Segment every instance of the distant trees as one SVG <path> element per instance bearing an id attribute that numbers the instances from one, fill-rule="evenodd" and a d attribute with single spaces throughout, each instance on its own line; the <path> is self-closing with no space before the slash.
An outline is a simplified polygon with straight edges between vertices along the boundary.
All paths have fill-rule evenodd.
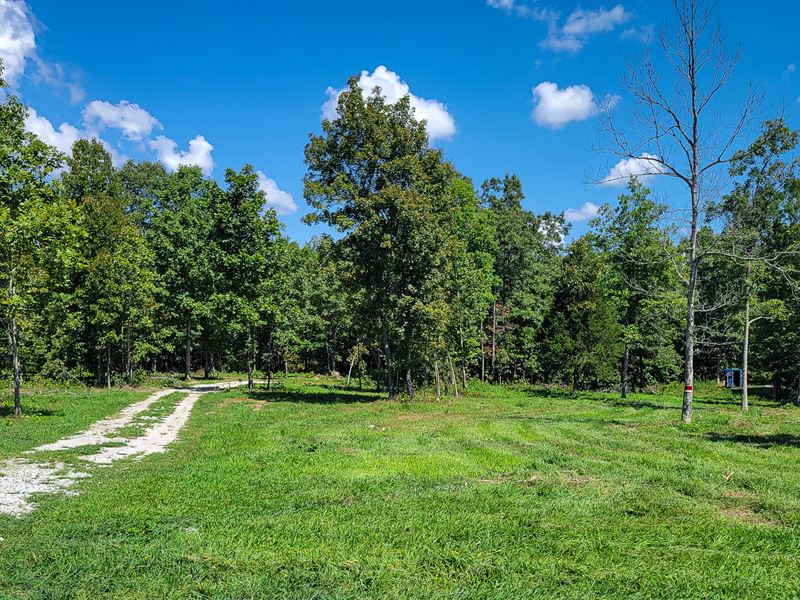
<path id="1" fill-rule="evenodd" d="M 194 166 L 168 172 L 159 164 L 131 161 L 117 169 L 103 143 L 81 139 L 66 158 L 24 130 L 25 107 L 11 95 L 0 106 L 0 267 L 5 291 L 0 302 L 8 336 L 7 366 L 18 414 L 23 373 L 70 379 L 106 386 L 135 382 L 144 372 L 173 371 L 189 380 L 201 366 L 207 378 L 218 370 L 246 372 L 251 388 L 259 370 L 270 380 L 276 371 L 309 370 L 371 380 L 391 397 L 415 395 L 422 385 L 459 397 L 477 379 L 500 383 L 520 381 L 582 389 L 618 389 L 622 396 L 685 376 L 683 419 L 690 419 L 694 376 L 718 377 L 723 366 L 741 363 L 744 373 L 741 407 L 747 410 L 749 380 L 772 381 L 775 399 L 800 402 L 800 305 L 797 282 L 800 254 L 800 178 L 793 158 L 799 135 L 779 119 L 766 121 L 758 138 L 742 150 L 706 143 L 701 118 L 728 72 L 710 74 L 716 84 L 703 96 L 689 93 L 720 42 L 714 33 L 704 47 L 709 18 L 690 0 L 678 4 L 681 46 L 665 38 L 662 48 L 685 68 L 676 91 L 685 113 L 671 112 L 656 71 L 647 58 L 631 76 L 629 89 L 643 107 L 659 155 L 641 154 L 622 137 L 616 138 L 624 155 L 651 163 L 649 174 L 671 174 L 688 188 L 686 207 L 658 203 L 642 181 L 632 177 L 617 202 L 603 206 L 585 235 L 571 240 L 563 215 L 529 210 L 520 178 L 510 173 L 476 186 L 429 143 L 424 121 L 418 121 L 407 97 L 390 104 L 377 89 L 365 94 L 353 78 L 338 100 L 337 112 L 306 145 L 305 197 L 312 209 L 305 221 L 330 225 L 335 231 L 301 245 L 286 238 L 251 166 L 227 170 L 219 183 Z M 731 70 L 736 60 L 717 63 Z"/>

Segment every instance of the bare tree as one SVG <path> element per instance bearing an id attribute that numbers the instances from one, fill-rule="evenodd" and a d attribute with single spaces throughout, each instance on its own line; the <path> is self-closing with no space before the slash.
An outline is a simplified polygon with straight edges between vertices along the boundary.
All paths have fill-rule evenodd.
<path id="1" fill-rule="evenodd" d="M 698 230 L 709 221 L 709 209 L 721 193 L 727 177 L 725 166 L 732 158 L 732 148 L 753 116 L 761 98 L 748 89 L 736 116 L 726 121 L 713 110 L 721 90 L 730 82 L 742 51 L 728 53 L 724 47 L 721 27 L 716 24 L 711 7 L 700 0 L 674 0 L 675 22 L 661 32 L 657 45 L 660 55 L 656 61 L 648 47 L 638 59 L 630 63 L 623 81 L 624 88 L 635 99 L 635 108 L 629 127 L 624 129 L 616 124 L 610 110 L 602 115 L 603 128 L 612 146 L 606 150 L 615 153 L 623 160 L 634 161 L 641 173 L 664 175 L 680 181 L 688 193 L 688 201 L 677 208 L 675 215 L 686 238 L 685 268 L 681 269 L 681 277 L 685 284 L 687 309 L 684 336 L 684 385 L 682 421 L 691 422 L 694 376 L 695 318 L 698 281 L 698 267 L 703 256 L 698 246 Z M 628 179 L 629 173 L 619 172 L 619 179 Z"/>

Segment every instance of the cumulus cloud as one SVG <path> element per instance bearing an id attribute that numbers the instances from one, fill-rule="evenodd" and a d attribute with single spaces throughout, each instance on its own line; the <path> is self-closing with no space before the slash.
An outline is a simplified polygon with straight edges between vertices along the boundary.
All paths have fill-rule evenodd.
<path id="1" fill-rule="evenodd" d="M 601 207 L 593 202 L 586 201 L 580 208 L 570 208 L 565 211 L 564 215 L 566 220 L 570 222 L 580 222 L 587 221 L 597 216 Z"/>
<path id="2" fill-rule="evenodd" d="M 256 172 L 258 179 L 259 190 L 263 191 L 266 197 L 266 206 L 274 209 L 278 215 L 287 215 L 296 212 L 298 207 L 291 194 L 285 191 L 279 189 L 276 182 L 267 176 L 260 170 Z"/>
<path id="3" fill-rule="evenodd" d="M 46 117 L 39 115 L 35 109 L 29 108 L 25 121 L 26 130 L 34 134 L 41 140 L 47 144 L 54 147 L 65 154 L 70 155 L 72 151 L 72 147 L 77 140 L 82 139 L 96 138 L 110 154 L 114 166 L 121 166 L 128 160 L 128 156 L 120 152 L 112 146 L 92 133 L 78 128 L 66 122 L 61 123 L 57 128 Z"/>
<path id="4" fill-rule="evenodd" d="M 492 7 L 513 13 L 521 17 L 530 18 L 547 24 L 548 33 L 546 38 L 540 42 L 540 46 L 546 49 L 557 52 L 575 53 L 582 49 L 592 35 L 611 31 L 617 27 L 629 21 L 631 16 L 620 3 L 610 9 L 601 8 L 596 10 L 588 10 L 578 7 L 562 21 L 560 12 L 551 8 L 536 7 L 513 0 L 487 0 L 487 4 Z"/>
<path id="5" fill-rule="evenodd" d="M 0 0 L 0 56 L 4 69 L 4 78 L 12 88 L 17 88 L 21 78 L 25 73 L 29 62 L 34 66 L 32 76 L 35 81 L 43 82 L 58 90 L 66 89 L 71 102 L 76 103 L 83 99 L 85 93 L 77 82 L 68 78 L 62 65 L 45 61 L 38 55 L 35 33 L 35 17 L 26 3 L 22 0 Z"/>
<path id="6" fill-rule="evenodd" d="M 0 55 L 4 68 L 4 77 L 10 85 L 16 86 L 25 70 L 27 60 L 36 58 L 36 47 L 35 36 L 27 5 L 21 0 L 0 0 Z"/>
<path id="7" fill-rule="evenodd" d="M 534 106 L 532 117 L 536 125 L 557 129 L 561 128 L 569 122 L 585 120 L 602 112 L 612 110 L 620 100 L 619 96 L 607 95 L 602 102 L 598 102 L 592 90 L 587 85 L 573 85 L 560 89 L 556 83 L 545 81 L 534 87 L 532 91 Z"/>
<path id="8" fill-rule="evenodd" d="M 45 143 L 67 154 L 70 154 L 73 144 L 79 139 L 86 136 L 79 129 L 65 122 L 60 124 L 56 129 L 47 118 L 40 115 L 33 108 L 29 108 L 28 113 L 25 119 L 25 126 L 28 131 L 34 134 Z"/>
<path id="9" fill-rule="evenodd" d="M 154 128 L 163 129 L 161 122 L 137 104 L 122 100 L 116 105 L 106 101 L 94 100 L 86 105 L 83 111 L 84 122 L 88 130 L 100 132 L 106 127 L 119 129 L 126 138 L 133 141 L 140 141 L 151 134 Z"/>
<path id="10" fill-rule="evenodd" d="M 174 171 L 181 166 L 198 165 L 206 175 L 210 174 L 214 166 L 214 162 L 211 154 L 214 147 L 200 134 L 193 139 L 189 141 L 189 149 L 178 151 L 176 142 L 166 136 L 160 135 L 149 142 L 149 146 L 156 154 L 157 159 L 169 170 Z"/>
<path id="11" fill-rule="evenodd" d="M 405 96 L 409 96 L 410 105 L 414 108 L 416 118 L 421 121 L 425 120 L 428 134 L 431 139 L 450 139 L 456 133 L 456 125 L 453 116 L 449 113 L 446 105 L 436 100 L 429 100 L 412 94 L 407 83 L 401 80 L 398 74 L 381 65 L 376 68 L 372 74 L 365 70 L 361 72 L 358 85 L 366 93 L 371 94 L 374 88 L 378 87 L 388 103 L 393 103 Z M 327 119 L 334 119 L 336 115 L 336 109 L 339 97 L 344 90 L 330 87 L 326 90 L 328 97 L 322 108 L 323 117 Z"/>
<path id="12" fill-rule="evenodd" d="M 640 179 L 645 179 L 662 173 L 658 163 L 654 161 L 659 157 L 645 152 L 638 157 L 634 157 L 622 159 L 611 168 L 608 174 L 600 183 L 601 185 L 612 186 L 621 186 L 626 185 L 631 177 L 636 176 Z"/>

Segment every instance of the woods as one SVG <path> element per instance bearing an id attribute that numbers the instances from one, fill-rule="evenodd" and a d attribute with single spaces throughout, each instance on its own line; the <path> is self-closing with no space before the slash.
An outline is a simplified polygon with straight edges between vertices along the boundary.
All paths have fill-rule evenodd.
<path id="1" fill-rule="evenodd" d="M 676 3 L 676 28 L 661 37 L 658 61 L 649 52 L 630 66 L 625 86 L 638 105 L 630 132 L 605 114 L 604 129 L 617 155 L 650 164 L 642 179 L 625 174 L 628 187 L 615 204 L 603 206 L 585 234 L 575 238 L 563 214 L 534 211 L 516 174 L 502 174 L 476 185 L 431 142 L 408 97 L 389 103 L 379 87 L 365 93 L 355 76 L 338 96 L 335 112 L 309 139 L 305 149 L 305 199 L 311 209 L 303 220 L 332 229 L 301 246 L 284 235 L 277 213 L 268 206 L 252 166 L 226 170 L 220 183 L 193 165 L 170 171 L 157 163 L 129 161 L 117 169 L 106 146 L 98 140 L 78 140 L 66 157 L 24 129 L 26 107 L 11 93 L 0 107 L 0 232 L 2 236 L 3 318 L 9 335 L 3 368 L 13 382 L 15 411 L 21 412 L 20 389 L 25 378 L 69 379 L 105 387 L 134 383 L 149 373 L 178 372 L 186 379 L 223 370 L 245 372 L 251 388 L 257 373 L 300 371 L 346 374 L 347 382 L 370 380 L 391 399 L 430 386 L 457 395 L 474 380 L 568 386 L 574 395 L 583 389 L 649 390 L 684 377 L 683 421 L 691 421 L 694 378 L 715 379 L 724 367 L 743 368 L 741 408 L 747 411 L 749 382 L 771 383 L 776 400 L 800 402 L 800 371 L 797 346 L 798 190 L 796 151 L 798 136 L 779 115 L 764 122 L 758 137 L 746 139 L 760 97 L 746 90 L 724 137 L 711 130 L 713 102 L 731 77 L 740 55 L 725 53 L 711 14 L 689 1 Z M 676 178 L 684 187 L 678 201 L 662 202 L 646 185 L 660 177 Z"/>

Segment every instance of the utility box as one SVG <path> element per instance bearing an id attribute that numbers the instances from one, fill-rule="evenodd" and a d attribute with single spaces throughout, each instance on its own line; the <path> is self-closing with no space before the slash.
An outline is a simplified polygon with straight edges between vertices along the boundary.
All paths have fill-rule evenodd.
<path id="1" fill-rule="evenodd" d="M 742 376 L 743 372 L 742 369 L 736 368 L 730 368 L 722 370 L 725 376 L 725 387 L 731 389 L 738 389 L 742 387 Z"/>

